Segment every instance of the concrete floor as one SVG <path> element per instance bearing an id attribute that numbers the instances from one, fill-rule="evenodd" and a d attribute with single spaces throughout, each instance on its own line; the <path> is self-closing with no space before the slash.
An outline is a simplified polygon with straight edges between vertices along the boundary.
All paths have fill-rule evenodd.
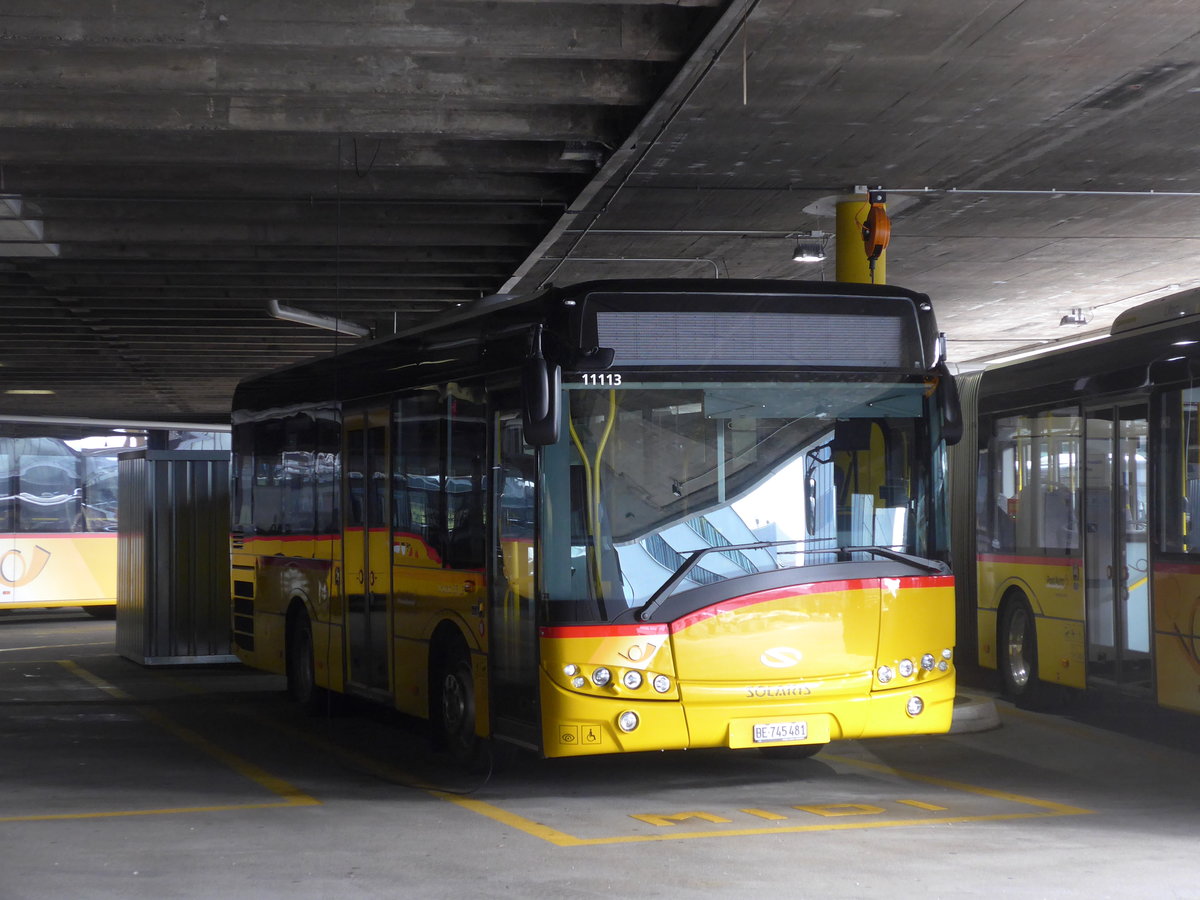
<path id="1" fill-rule="evenodd" d="M 463 774 L 428 753 L 419 723 L 363 708 L 332 718 L 307 719 L 287 704 L 281 680 L 231 666 L 145 669 L 114 655 L 113 624 L 66 612 L 0 618 L 0 898 L 257 898 L 688 897 L 1200 897 L 1198 727 L 1196 720 L 1161 713 L 1124 715 L 1112 702 L 1051 716 L 998 705 L 1000 728 L 929 738 L 843 743 L 799 763 L 726 750 L 551 761 L 517 758 L 500 771 Z"/>

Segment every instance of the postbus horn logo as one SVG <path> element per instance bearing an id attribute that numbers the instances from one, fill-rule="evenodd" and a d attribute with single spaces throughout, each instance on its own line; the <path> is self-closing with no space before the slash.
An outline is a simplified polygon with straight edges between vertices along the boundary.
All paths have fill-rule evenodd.
<path id="1" fill-rule="evenodd" d="M 14 588 L 21 587 L 30 583 L 43 571 L 51 556 L 50 552 L 39 546 L 35 546 L 31 561 L 27 562 L 19 550 L 13 549 L 0 556 L 0 581 Z"/>
<path id="2" fill-rule="evenodd" d="M 790 647 L 774 647 L 763 652 L 760 657 L 760 661 L 766 666 L 772 668 L 788 668 L 799 664 L 803 658 L 801 651 Z"/>

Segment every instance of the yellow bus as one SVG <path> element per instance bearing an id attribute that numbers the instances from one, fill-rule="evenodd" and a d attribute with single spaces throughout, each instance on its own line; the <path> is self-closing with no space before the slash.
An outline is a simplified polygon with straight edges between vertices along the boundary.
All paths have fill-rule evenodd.
<path id="1" fill-rule="evenodd" d="M 71 439 L 36 434 L 0 436 L 0 609 L 41 609 L 79 606 L 100 619 L 114 617 L 117 588 L 117 448 L 105 448 L 103 439 Z"/>
<path id="2" fill-rule="evenodd" d="M 593 281 L 524 298 L 492 297 L 414 330 L 241 383 L 233 404 L 232 628 L 235 651 L 248 665 L 286 675 L 294 699 L 315 710 L 334 692 L 370 698 L 431 721 L 440 742 L 456 758 L 471 759 L 485 738 L 516 744 L 548 757 L 701 747 L 758 748 L 805 757 L 833 740 L 947 731 L 955 692 L 953 582 L 948 563 L 946 447 L 962 426 L 928 298 L 900 288 L 796 281 Z"/>
<path id="3" fill-rule="evenodd" d="M 955 547 L 960 584 L 960 641 L 985 668 L 998 669 L 1002 690 L 1021 704 L 1048 705 L 1078 692 L 1102 692 L 1186 711 L 1200 710 L 1200 359 L 1200 290 L 1189 290 L 1121 313 L 1108 335 L 1069 348 L 960 377 L 968 437 L 953 453 L 955 533 L 977 535 Z"/>

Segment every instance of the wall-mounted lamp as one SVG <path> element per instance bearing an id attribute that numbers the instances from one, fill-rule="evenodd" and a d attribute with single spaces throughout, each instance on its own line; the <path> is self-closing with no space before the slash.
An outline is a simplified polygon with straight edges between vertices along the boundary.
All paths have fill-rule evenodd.
<path id="1" fill-rule="evenodd" d="M 819 262 L 826 258 L 825 248 L 828 235 L 820 231 L 813 231 L 809 232 L 799 232 L 796 236 L 797 240 L 793 254 L 793 261 L 804 263 Z"/>

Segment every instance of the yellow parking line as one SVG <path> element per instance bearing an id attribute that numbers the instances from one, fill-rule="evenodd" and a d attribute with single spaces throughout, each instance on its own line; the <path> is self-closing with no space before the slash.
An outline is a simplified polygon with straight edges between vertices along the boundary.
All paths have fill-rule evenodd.
<path id="1" fill-rule="evenodd" d="M 272 775 L 256 765 L 221 748 L 197 733 L 174 722 L 148 706 L 138 705 L 133 708 L 144 718 L 222 763 L 235 772 L 282 798 L 281 802 L 182 807 L 142 810 L 122 810 L 101 812 L 52 814 L 0 817 L 0 822 L 35 821 L 172 814 L 321 805 L 320 801 L 302 792 L 287 782 Z M 127 701 L 135 698 L 69 659 L 55 661 L 69 672 L 116 699 Z"/>
<path id="2" fill-rule="evenodd" d="M 441 790 L 390 764 L 338 746 L 325 739 L 278 722 L 275 727 L 327 752 L 338 754 L 364 770 L 429 795 L 556 846 L 578 847 L 704 838 L 737 837 L 787 833 L 801 833 L 999 821 L 1090 814 L 1094 811 L 1064 804 L 937 777 L 910 772 L 877 763 L 825 753 L 822 759 L 952 790 L 1031 807 L 1031 811 L 984 814 L 885 819 L 829 818 L 810 824 L 784 825 L 787 817 L 766 810 L 744 809 L 744 814 L 779 823 L 766 827 L 617 835 L 583 839 L 483 800 Z M 283 803 L 211 808 L 216 809 L 238 809 L 317 804 L 315 800 L 210 743 L 147 708 L 142 714 L 281 796 L 298 798 Z M 79 667 L 61 662 L 81 677 L 117 697 L 125 699 L 126 694 Z M 667 820 L 665 824 L 690 818 L 716 822 L 719 818 L 708 813 L 645 816 L 643 820 Z M 898 800 L 904 805 L 934 812 L 945 809 L 917 800 Z M 195 808 L 155 812 L 201 811 Z M 148 813 L 111 813 L 106 815 L 128 815 Z M 88 816 L 59 816 L 72 818 Z"/>
<path id="3" fill-rule="evenodd" d="M 886 765 L 829 754 L 823 754 L 822 759 L 835 761 L 911 780 L 1015 803 L 1039 807 L 1049 810 L 1049 815 L 1073 815 L 1090 814 L 1094 811 L 1007 792 L 994 790 L 960 782 L 898 770 Z"/>
<path id="4" fill-rule="evenodd" d="M 335 745 L 326 739 L 285 726 L 276 726 L 325 752 L 338 754 L 355 765 L 386 779 L 423 792 L 553 845 L 563 847 L 578 847 L 688 839 L 863 829 L 1024 819 L 1089 814 L 1093 811 L 1053 802 L 895 769 L 888 766 L 825 753 L 822 758 L 903 778 L 1018 804 L 1036 807 L 1037 811 L 877 820 L 834 821 L 826 817 L 819 824 L 783 825 L 742 829 L 669 832 L 644 835 L 618 835 L 596 838 L 581 838 L 482 800 L 433 788 L 392 765 Z M 655 819 L 651 824 L 670 824 L 667 820 L 693 818 L 714 821 L 710 814 L 693 813 L 646 817 L 642 820 Z M 772 821 L 786 820 L 784 816 L 762 810 L 746 809 L 746 814 Z M 937 810 L 933 805 L 910 800 L 897 801 L 916 808 Z"/>
<path id="5" fill-rule="evenodd" d="M 831 821 L 802 825 L 780 825 L 747 829 L 670 832 L 647 835 L 621 835 L 599 838 L 578 838 L 481 800 L 430 790 L 432 794 L 464 808 L 557 846 L 592 846 L 703 838 L 736 837 L 772 834 L 871 829 L 922 825 L 996 821 L 1090 814 L 1094 811 L 1059 803 L 900 770 L 891 767 L 850 758 L 824 754 L 821 758 L 904 778 L 1005 801 L 1036 807 L 1043 811 L 933 817 L 914 819 Z M 904 801 L 911 806 L 926 807 L 913 801 Z M 761 815 L 762 811 L 746 810 L 748 814 Z"/>

